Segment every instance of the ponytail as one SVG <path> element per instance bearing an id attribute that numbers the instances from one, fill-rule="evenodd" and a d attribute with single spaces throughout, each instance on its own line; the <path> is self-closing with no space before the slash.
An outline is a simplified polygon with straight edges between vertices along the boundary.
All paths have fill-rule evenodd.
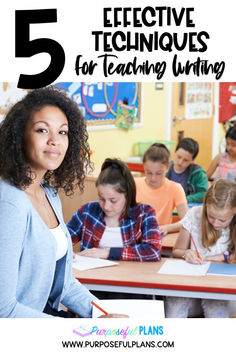
<path id="1" fill-rule="evenodd" d="M 100 185 L 106 185 L 108 184 L 113 186 L 117 192 L 125 194 L 126 200 L 126 206 L 125 210 L 126 216 L 130 216 L 128 212 L 130 207 L 137 205 L 136 200 L 136 187 L 134 179 L 128 167 L 124 162 L 119 159 L 113 158 L 108 158 L 102 163 L 101 171 L 96 182 L 96 188 Z"/>

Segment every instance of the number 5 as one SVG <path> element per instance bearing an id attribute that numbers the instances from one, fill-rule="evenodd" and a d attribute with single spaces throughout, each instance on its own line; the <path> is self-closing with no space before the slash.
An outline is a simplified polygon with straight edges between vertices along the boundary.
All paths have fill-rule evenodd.
<path id="1" fill-rule="evenodd" d="M 65 54 L 63 48 L 57 41 L 47 38 L 42 38 L 29 41 L 30 28 L 30 24 L 37 23 L 46 23 L 57 22 L 57 9 L 43 9 L 39 10 L 15 10 L 15 57 L 29 57 L 44 52 L 49 53 L 51 57 L 51 61 L 50 64 L 46 70 L 38 74 L 30 75 L 20 74 L 20 75 L 17 87 L 21 88 L 30 89 L 42 87 L 48 85 L 57 79 L 63 70 L 65 63 Z"/>

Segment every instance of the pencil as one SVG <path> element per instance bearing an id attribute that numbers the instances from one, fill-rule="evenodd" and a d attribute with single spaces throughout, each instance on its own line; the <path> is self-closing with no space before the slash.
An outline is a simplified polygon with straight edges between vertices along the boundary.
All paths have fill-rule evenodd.
<path id="1" fill-rule="evenodd" d="M 190 236 L 196 251 L 198 258 L 201 258 L 199 253 L 195 242 L 191 234 Z"/>
<path id="2" fill-rule="evenodd" d="M 97 304 L 93 301 L 91 303 L 106 315 L 108 315 L 108 312 L 107 312 L 103 309 Z"/>

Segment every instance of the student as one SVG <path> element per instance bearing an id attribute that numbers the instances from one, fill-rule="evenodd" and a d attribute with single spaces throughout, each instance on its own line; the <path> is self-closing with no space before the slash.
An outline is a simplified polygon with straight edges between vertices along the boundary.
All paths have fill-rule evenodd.
<path id="1" fill-rule="evenodd" d="M 209 180 L 212 177 L 218 166 L 218 170 L 215 177 L 215 180 L 222 178 L 226 178 L 229 172 L 236 170 L 236 126 L 232 126 L 234 127 L 229 128 L 225 135 L 226 141 L 226 151 L 223 153 L 218 154 L 213 160 L 210 165 L 206 173 Z"/>
<path id="2" fill-rule="evenodd" d="M 182 225 L 180 233 L 172 253 L 173 257 L 185 259 L 188 263 L 200 264 L 206 261 L 224 261 L 232 263 L 236 263 L 236 253 L 235 249 L 236 241 L 236 183 L 232 181 L 220 179 L 213 184 L 206 193 L 203 202 L 203 206 L 198 206 L 191 208 L 181 221 Z M 194 317 L 199 315 L 203 312 L 205 317 L 229 317 L 228 310 L 228 302 L 222 300 L 200 299 L 168 297 L 165 302 L 166 317 Z M 193 238 L 199 253 L 199 258 L 190 237 L 190 233 Z"/>
<path id="3" fill-rule="evenodd" d="M 0 247 L 1 251 L 0 264 L 0 317 L 37 318 L 58 316 L 63 317 L 74 317 L 70 312 L 60 311 L 60 302 L 74 313 L 82 317 L 91 317 L 92 308 L 91 300 L 96 299 L 85 287 L 72 277 L 72 248 L 70 235 L 63 221 L 61 206 L 57 191 L 60 187 L 68 194 L 74 191 L 75 181 L 82 190 L 84 175 L 84 164 L 89 165 L 89 147 L 87 142 L 88 136 L 83 118 L 76 104 L 69 99 L 64 93 L 50 87 L 30 91 L 24 98 L 13 106 L 8 113 L 0 129 Z"/>
<path id="4" fill-rule="evenodd" d="M 184 216 L 188 209 L 185 193 L 181 185 L 178 183 L 171 181 L 165 177 L 169 167 L 169 159 L 170 153 L 165 144 L 155 143 L 146 151 L 143 157 L 143 164 L 145 173 L 145 177 L 140 177 L 135 179 L 137 191 L 137 200 L 138 202 L 150 204 L 154 209 L 156 213 L 161 232 L 164 235 L 171 232 L 177 232 L 180 228 L 180 222 L 172 223 L 172 213 L 176 207 L 180 219 Z"/>
<path id="5" fill-rule="evenodd" d="M 161 257 L 161 239 L 156 217 L 154 210 L 149 205 L 139 204 L 136 203 L 136 191 L 134 179 L 126 164 L 119 160 L 107 158 L 102 165 L 101 172 L 96 182 L 99 200 L 86 204 L 80 208 L 78 210 L 67 224 L 74 243 L 81 240 L 80 255 L 115 260 L 140 261 L 159 261 Z"/>
<path id="6" fill-rule="evenodd" d="M 208 188 L 208 181 L 205 170 L 198 165 L 193 162 L 197 155 L 199 150 L 198 142 L 191 138 L 183 138 L 178 144 L 175 151 L 173 164 L 172 162 L 169 169 L 167 174 L 167 178 L 173 181 L 177 182 L 181 184 L 185 191 L 186 196 L 189 203 L 202 203 L 204 195 Z"/>

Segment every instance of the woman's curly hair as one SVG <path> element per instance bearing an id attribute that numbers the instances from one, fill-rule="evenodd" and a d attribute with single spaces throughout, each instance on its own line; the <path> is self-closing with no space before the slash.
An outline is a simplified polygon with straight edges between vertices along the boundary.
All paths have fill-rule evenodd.
<path id="1" fill-rule="evenodd" d="M 12 106 L 5 118 L 0 128 L 0 176 L 12 184 L 21 189 L 26 189 L 29 185 L 33 183 L 34 175 L 27 163 L 24 152 L 24 135 L 27 122 L 31 119 L 33 114 L 48 105 L 58 107 L 67 117 L 69 127 L 68 138 L 69 142 L 67 151 L 63 161 L 57 169 L 52 171 L 47 171 L 44 177 L 45 184 L 53 186 L 56 190 L 63 189 L 66 195 L 72 194 L 76 186 L 82 191 L 84 186 L 83 182 L 85 177 L 86 169 L 91 167 L 90 160 L 90 151 L 88 141 L 88 135 L 84 119 L 76 103 L 71 100 L 63 90 L 50 86 L 29 91 L 24 98 Z"/>

